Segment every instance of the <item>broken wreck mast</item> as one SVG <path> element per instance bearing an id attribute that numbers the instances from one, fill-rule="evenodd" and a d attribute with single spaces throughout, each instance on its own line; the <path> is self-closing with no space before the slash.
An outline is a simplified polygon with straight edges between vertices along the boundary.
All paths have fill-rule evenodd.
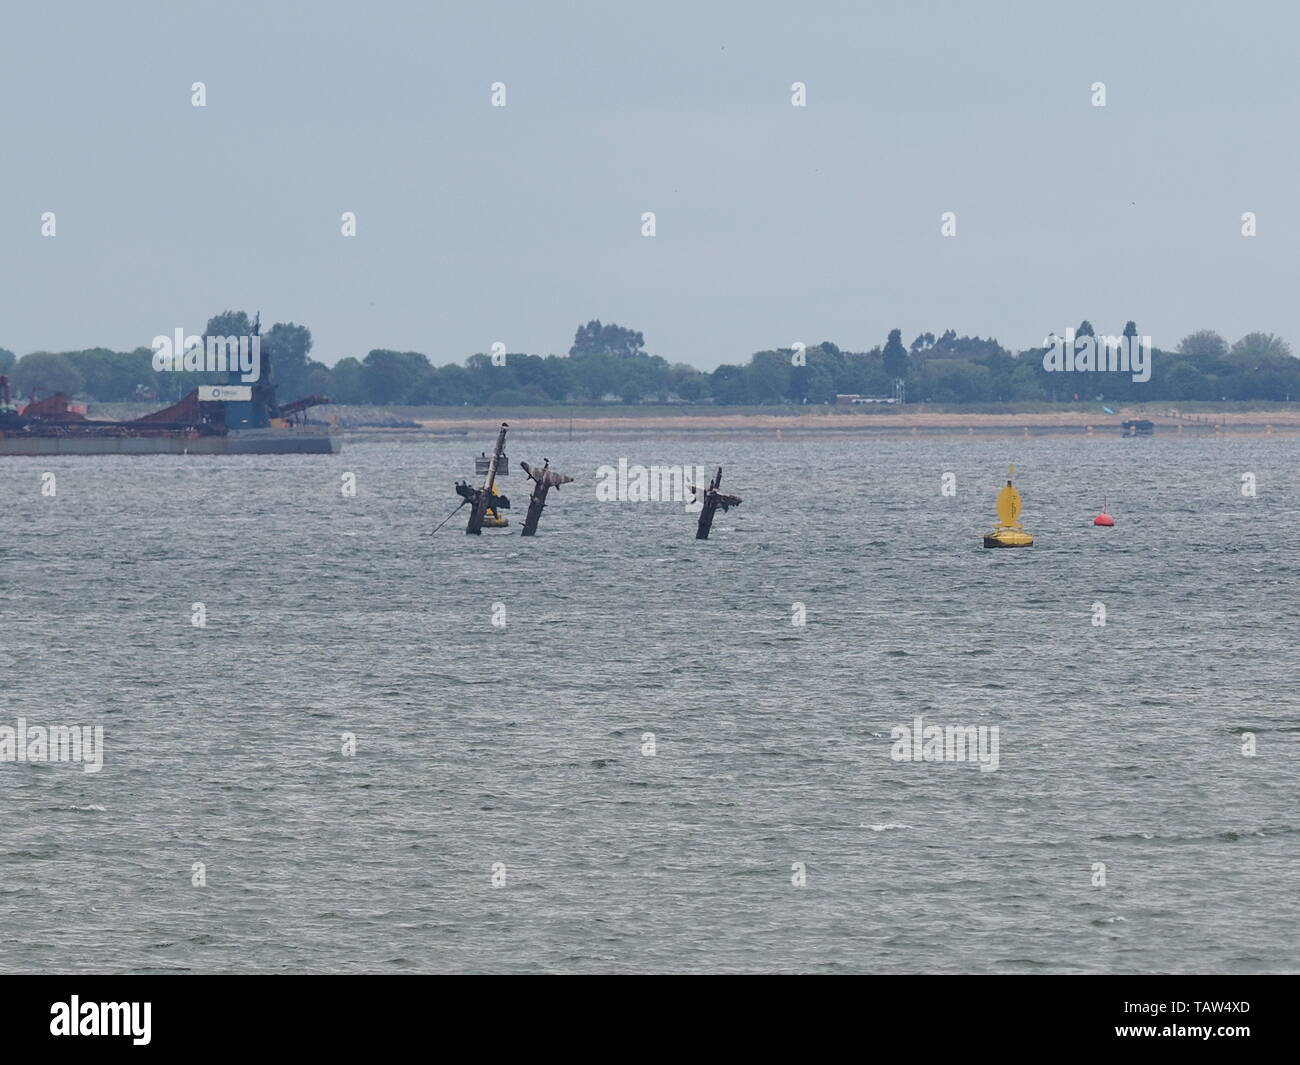
<path id="1" fill-rule="evenodd" d="M 468 535 L 480 535 L 486 512 L 489 507 L 498 507 L 503 509 L 509 505 L 505 497 L 494 495 L 494 484 L 497 472 L 497 468 L 503 454 L 505 440 L 508 429 L 508 423 L 502 422 L 481 490 L 473 489 L 463 482 L 456 484 L 456 491 L 472 506 L 466 530 Z"/>
<path id="2" fill-rule="evenodd" d="M 719 466 L 715 475 L 707 489 L 701 489 L 697 486 L 692 486 L 696 501 L 702 501 L 702 506 L 697 527 L 696 539 L 708 540 L 715 512 L 720 507 L 725 513 L 730 507 L 739 505 L 742 501 L 740 497 L 724 494 L 719 491 L 723 469 Z"/>
<path id="3" fill-rule="evenodd" d="M 549 468 L 549 459 L 544 459 L 544 466 L 539 469 L 521 461 L 520 466 L 531 479 L 535 482 L 521 536 L 533 536 L 545 505 L 546 496 L 550 488 L 554 487 L 558 491 L 561 484 L 573 482 L 573 477 L 559 474 Z"/>

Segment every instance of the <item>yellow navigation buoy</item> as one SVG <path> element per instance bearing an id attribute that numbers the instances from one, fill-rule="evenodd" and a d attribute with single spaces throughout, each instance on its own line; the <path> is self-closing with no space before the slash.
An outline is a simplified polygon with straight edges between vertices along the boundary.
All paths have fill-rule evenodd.
<path id="1" fill-rule="evenodd" d="M 996 504 L 999 522 L 995 529 L 983 537 L 984 548 L 1033 547 L 1034 540 L 1032 535 L 1024 531 L 1019 521 L 1022 505 L 1021 496 L 1009 478 L 998 496 Z M 1009 474 L 1014 474 L 1015 466 L 1009 467 Z"/>

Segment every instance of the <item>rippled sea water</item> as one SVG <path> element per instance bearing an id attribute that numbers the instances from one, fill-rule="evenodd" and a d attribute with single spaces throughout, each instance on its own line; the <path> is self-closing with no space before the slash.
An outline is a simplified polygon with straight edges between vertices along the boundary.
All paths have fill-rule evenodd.
<path id="1" fill-rule="evenodd" d="M 519 538 L 527 492 L 517 467 L 503 485 L 515 501 L 511 530 L 465 537 L 462 512 L 433 538 L 426 532 L 457 503 L 451 487 L 491 438 L 351 441 L 341 456 L 0 459 L 0 723 L 103 725 L 104 770 L 92 775 L 70 764 L 0 763 L 0 969 L 9 972 L 675 971 L 960 972 L 1293 972 L 1300 968 L 1300 706 L 1295 645 L 1300 634 L 1300 440 L 1292 437 L 1023 439 L 664 436 L 551 437 L 515 432 L 508 453 L 578 475 L 549 505 L 537 539 Z M 598 503 L 594 471 L 623 457 L 631 463 L 725 465 L 724 489 L 745 497 L 701 544 L 681 503 Z M 1000 767 L 892 761 L 890 730 L 921 715 L 927 724 L 999 726 Z M 986 552 L 980 539 L 1011 461 L 1036 548 Z M 1107 500 L 1118 526 L 1095 530 L 1090 520 Z M 939 494 L 945 471 L 956 473 L 957 496 Z M 56 474 L 56 496 L 41 496 L 43 472 Z M 341 495 L 343 473 L 356 473 L 356 497 Z M 1257 496 L 1242 495 L 1242 473 L 1255 473 Z M 205 606 L 207 628 L 191 625 L 193 604 Z"/>

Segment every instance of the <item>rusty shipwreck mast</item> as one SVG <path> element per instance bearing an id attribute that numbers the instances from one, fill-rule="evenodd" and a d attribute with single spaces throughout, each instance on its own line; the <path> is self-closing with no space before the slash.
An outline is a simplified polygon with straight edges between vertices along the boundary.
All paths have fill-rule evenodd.
<path id="1" fill-rule="evenodd" d="M 521 461 L 520 466 L 531 479 L 535 482 L 521 536 L 533 536 L 545 505 L 546 496 L 550 488 L 554 487 L 558 491 L 561 484 L 573 482 L 573 477 L 559 474 L 549 468 L 549 459 L 544 459 L 544 466 L 539 469 Z"/>
<path id="2" fill-rule="evenodd" d="M 722 468 L 718 467 L 717 471 L 709 486 L 705 490 L 692 485 L 696 501 L 702 501 L 703 505 L 701 510 L 697 527 L 696 539 L 708 540 L 715 513 L 719 506 L 725 512 L 732 506 L 738 506 L 742 502 L 741 497 L 723 494 L 719 491 L 722 475 Z"/>
<path id="3" fill-rule="evenodd" d="M 493 492 L 498 466 L 504 451 L 505 438 L 508 431 L 508 423 L 502 422 L 492 456 L 489 462 L 482 488 L 476 490 L 463 483 L 457 483 L 456 490 L 472 506 L 466 529 L 467 535 L 480 535 L 487 509 L 491 506 L 502 506 L 503 497 L 494 496 Z"/>

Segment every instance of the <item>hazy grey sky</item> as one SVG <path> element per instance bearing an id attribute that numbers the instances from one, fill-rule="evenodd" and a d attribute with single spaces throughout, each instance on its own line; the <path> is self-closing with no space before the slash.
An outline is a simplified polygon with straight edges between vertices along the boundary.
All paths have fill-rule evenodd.
<path id="1" fill-rule="evenodd" d="M 0 346 L 16 351 L 135 347 L 229 307 L 311 327 L 316 357 L 328 363 L 378 347 L 421 350 L 439 365 L 504 342 L 509 351 L 566 352 L 578 322 L 597 317 L 644 331 L 649 351 L 706 368 L 798 340 L 866 350 L 897 325 L 905 338 L 950 327 L 1025 348 L 1087 316 L 1101 332 L 1132 318 L 1163 347 L 1195 328 L 1278 331 L 1292 341 L 1300 187 L 1296 10 L 1292 4 L 1086 3 L 473 3 L 5 3 L 0 8 Z M 1259 236 L 1241 236 L 1242 212 L 1256 211 Z M 358 236 L 340 236 L 342 212 L 357 213 Z M 942 212 L 957 212 L 957 236 L 940 236 Z M 40 236 L 43 211 L 57 213 L 57 237 Z M 791 107 L 792 82 L 807 83 L 807 107 Z M 656 212 L 657 236 L 641 237 L 641 212 Z M 191 107 L 192 82 L 206 82 L 207 107 Z M 505 82 L 507 107 L 491 107 L 490 85 Z M 1094 81 L 1105 82 L 1107 106 L 1091 106 Z"/>

